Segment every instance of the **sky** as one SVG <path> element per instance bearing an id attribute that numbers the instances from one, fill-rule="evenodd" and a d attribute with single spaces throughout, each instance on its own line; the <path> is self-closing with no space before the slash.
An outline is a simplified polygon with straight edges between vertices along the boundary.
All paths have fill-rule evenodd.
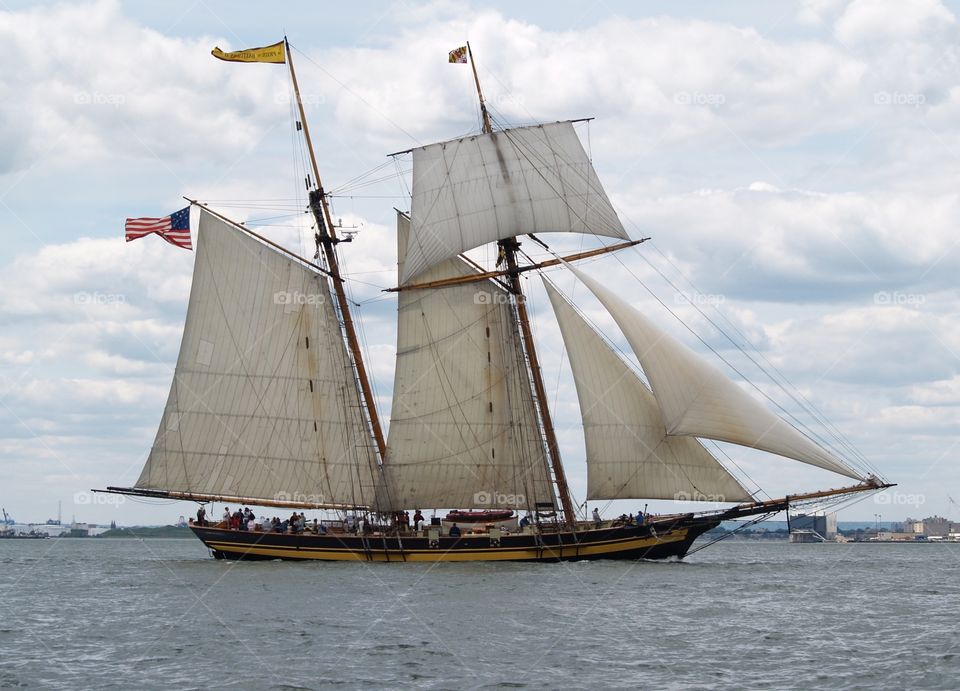
<path id="1" fill-rule="evenodd" d="M 305 166 L 293 127 L 288 74 L 283 66 L 226 64 L 210 57 L 210 48 L 239 49 L 290 39 L 325 188 L 333 192 L 334 217 L 360 232 L 343 253 L 382 416 L 390 414 L 396 299 L 381 290 L 396 284 L 394 208 L 408 209 L 409 157 L 392 160 L 386 154 L 480 130 L 479 112 L 469 67 L 447 64 L 447 52 L 469 40 L 496 120 L 513 125 L 589 117 L 577 130 L 630 236 L 653 238 L 635 250 L 583 265 L 696 350 L 711 348 L 793 414 L 805 418 L 796 401 L 798 391 L 897 488 L 844 509 L 840 520 L 893 520 L 937 514 L 960 520 L 957 433 L 960 416 L 960 242 L 957 182 L 960 171 L 960 34 L 957 3 L 880 0 L 721 3 L 691 2 L 376 3 L 326 7 L 294 2 L 270 7 L 198 0 L 151 3 L 90 2 L 54 3 L 1 1 L 0 36 L 5 47 L 0 89 L 0 503 L 20 521 L 43 521 L 62 507 L 64 519 L 125 524 L 166 523 L 193 512 L 193 505 L 90 495 L 88 489 L 134 483 L 153 441 L 172 378 L 190 287 L 193 254 L 151 238 L 126 245 L 122 236 L 126 216 L 161 216 L 184 206 L 183 196 L 199 199 L 301 254 L 313 253 L 300 204 Z M 544 374 L 574 495 L 585 495 L 584 450 L 576 394 L 558 332 L 538 278 L 527 281 Z M 813 468 L 725 445 L 722 450 L 771 496 L 839 485 L 845 480 Z M 626 343 L 597 303 L 559 269 L 548 274 L 615 343 Z M 767 380 L 755 361 L 781 374 L 793 396 Z M 579 241 L 559 238 L 555 247 L 579 248 Z"/>

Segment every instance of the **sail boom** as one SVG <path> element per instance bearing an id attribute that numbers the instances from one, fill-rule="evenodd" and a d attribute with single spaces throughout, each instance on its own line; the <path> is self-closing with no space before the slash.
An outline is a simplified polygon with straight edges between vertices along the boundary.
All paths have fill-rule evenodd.
<path id="1" fill-rule="evenodd" d="M 312 502 L 293 500 L 280 500 L 273 498 L 249 497 L 229 495 L 186 492 L 109 486 L 105 489 L 92 489 L 93 493 L 104 493 L 162 499 L 169 499 L 187 501 L 193 501 L 201 503 L 213 502 L 288 508 L 337 510 L 369 510 L 368 506 L 326 502 Z"/>
<path id="2" fill-rule="evenodd" d="M 497 278 L 550 267 L 566 262 L 570 262 L 603 255 L 638 245 L 651 238 L 641 238 L 641 239 L 577 253 L 560 258 L 555 258 L 532 264 L 518 267 L 514 270 L 509 269 L 490 271 L 485 271 L 473 275 L 452 277 L 435 281 L 405 285 L 386 289 L 382 292 L 398 292 L 406 290 L 437 288 Z"/>

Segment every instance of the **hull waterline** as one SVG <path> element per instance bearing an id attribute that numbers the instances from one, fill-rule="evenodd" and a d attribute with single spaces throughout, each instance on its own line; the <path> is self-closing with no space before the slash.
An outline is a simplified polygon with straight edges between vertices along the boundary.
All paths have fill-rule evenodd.
<path id="1" fill-rule="evenodd" d="M 322 535 L 240 531 L 215 527 L 190 526 L 193 531 L 218 559 L 262 560 L 266 559 L 335 561 L 418 562 L 520 561 L 551 562 L 608 559 L 625 560 L 683 558 L 696 538 L 720 523 L 719 519 L 687 516 L 668 522 L 638 527 L 633 525 L 583 529 L 575 533 L 570 531 L 503 535 L 469 534 L 458 537 L 434 537 L 419 535 L 376 534 L 364 536 L 344 533 Z"/>

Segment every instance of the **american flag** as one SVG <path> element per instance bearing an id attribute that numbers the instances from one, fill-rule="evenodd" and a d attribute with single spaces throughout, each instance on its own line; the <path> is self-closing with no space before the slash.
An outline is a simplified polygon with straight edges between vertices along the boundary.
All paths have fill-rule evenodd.
<path id="1" fill-rule="evenodd" d="M 189 224 L 190 216 L 190 207 L 186 207 L 166 217 L 158 218 L 127 218 L 125 226 L 125 236 L 127 242 L 140 238 L 152 233 L 158 234 L 168 242 L 182 248 L 190 250 L 192 248 Z"/>

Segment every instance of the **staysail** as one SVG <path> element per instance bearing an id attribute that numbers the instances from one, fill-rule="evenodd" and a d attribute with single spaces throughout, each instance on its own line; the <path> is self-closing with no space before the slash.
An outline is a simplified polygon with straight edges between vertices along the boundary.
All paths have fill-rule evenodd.
<path id="1" fill-rule="evenodd" d="M 573 374 L 583 420 L 587 457 L 587 500 L 640 498 L 681 500 L 748 501 L 752 498 L 740 484 L 694 437 L 667 437 L 654 396 L 646 386 L 606 342 L 577 312 L 568 301 L 545 277 L 544 282 L 560 327 Z"/>
<path id="2" fill-rule="evenodd" d="M 193 281 L 185 327 L 173 382 L 157 436 L 136 487 L 199 494 L 232 496 L 269 501 L 296 501 L 320 505 L 373 506 L 374 497 L 375 446 L 363 414 L 326 277 L 201 209 Z"/>
<path id="3" fill-rule="evenodd" d="M 615 293 L 578 269 L 568 265 L 570 269 L 596 296 L 615 320 L 629 342 L 650 382 L 667 434 L 692 436 L 723 441 L 770 452 L 860 480 L 865 479 L 794 427 L 776 415 L 714 367 L 659 327 Z"/>
<path id="4" fill-rule="evenodd" d="M 529 233 L 573 232 L 627 239 L 626 234 L 570 121 L 547 124 L 509 129 L 426 146 L 413 150 L 412 222 L 406 249 L 406 263 L 400 274 L 402 284 L 432 267 L 465 251 L 495 241 Z"/>
<path id="5" fill-rule="evenodd" d="M 396 373 L 384 471 L 387 494 L 379 504 L 393 509 L 414 508 L 529 508 L 540 502 L 555 503 L 547 466 L 544 444 L 536 420 L 530 382 L 525 369 L 516 322 L 507 290 L 487 281 L 443 288 L 406 290 L 399 292 Z M 424 275 L 431 280 L 477 272 L 460 258 L 445 261 Z M 401 272 L 404 264 L 409 218 L 398 213 L 398 256 Z"/>

